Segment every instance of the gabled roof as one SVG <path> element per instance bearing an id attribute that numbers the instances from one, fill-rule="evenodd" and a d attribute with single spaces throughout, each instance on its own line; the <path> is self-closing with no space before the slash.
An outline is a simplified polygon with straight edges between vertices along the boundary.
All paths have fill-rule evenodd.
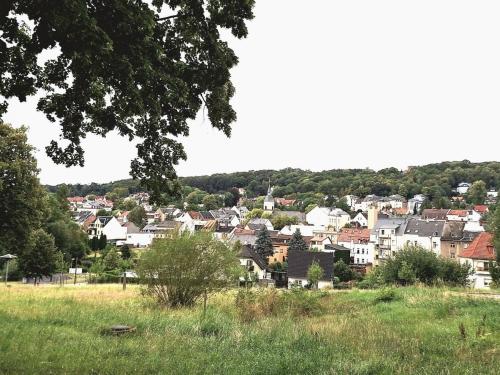
<path id="1" fill-rule="evenodd" d="M 369 241 L 370 237 L 370 229 L 364 228 L 366 229 L 343 228 L 340 232 L 337 239 L 338 242 L 352 242 L 357 244 L 360 243 L 365 243 Z"/>
<path id="2" fill-rule="evenodd" d="M 486 213 L 490 210 L 489 209 L 487 205 L 475 205 L 473 209 L 474 211 L 479 213 L 482 214 Z"/>
<path id="3" fill-rule="evenodd" d="M 247 245 L 243 245 L 239 254 L 238 253 L 238 258 L 249 259 L 251 259 L 263 270 L 269 269 L 268 268 L 266 263 L 262 258 L 251 246 Z"/>
<path id="4" fill-rule="evenodd" d="M 448 209 L 424 209 L 422 213 L 422 219 L 447 220 L 446 219 L 447 215 L 450 210 Z"/>
<path id="5" fill-rule="evenodd" d="M 98 216 L 96 219 L 96 221 L 100 221 L 100 223 L 104 226 L 108 224 L 113 218 L 113 216 Z"/>
<path id="6" fill-rule="evenodd" d="M 462 217 L 467 217 L 468 215 L 468 211 L 466 210 L 455 209 L 453 210 L 449 210 L 448 214 L 446 215 L 450 215 Z"/>
<path id="7" fill-rule="evenodd" d="M 488 232 L 481 232 L 472 242 L 467 249 L 465 249 L 459 257 L 465 258 L 485 260 L 495 260 L 495 251 L 492 242 L 493 234 Z"/>
<path id="8" fill-rule="evenodd" d="M 333 274 L 333 266 L 334 258 L 332 253 L 324 252 L 316 252 L 293 250 L 289 250 L 287 259 L 288 267 L 287 273 L 289 278 L 294 278 L 307 279 L 307 273 L 309 268 L 315 260 L 325 272 L 321 280 L 328 281 L 332 280 Z"/>

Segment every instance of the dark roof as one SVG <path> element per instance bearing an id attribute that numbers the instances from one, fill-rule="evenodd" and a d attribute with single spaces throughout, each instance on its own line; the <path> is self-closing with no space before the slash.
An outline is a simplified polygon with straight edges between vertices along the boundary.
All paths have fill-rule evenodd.
<path id="1" fill-rule="evenodd" d="M 140 228 L 136 226 L 133 222 L 127 222 L 123 224 L 122 227 L 125 227 L 127 230 L 127 234 L 139 233 L 141 232 Z"/>
<path id="2" fill-rule="evenodd" d="M 169 220 L 165 220 L 165 221 L 158 223 L 157 226 L 160 229 L 177 229 L 180 225 L 181 224 L 177 221 Z"/>
<path id="3" fill-rule="evenodd" d="M 252 259 L 262 270 L 264 270 L 268 269 L 268 268 L 266 263 L 258 253 L 249 245 L 243 245 L 239 254 L 238 253 L 238 258 Z"/>
<path id="4" fill-rule="evenodd" d="M 309 268 L 314 261 L 316 261 L 324 271 L 323 280 L 327 281 L 332 280 L 333 274 L 333 268 L 334 258 L 332 253 L 324 252 L 316 252 L 293 250 L 289 250 L 287 259 L 288 267 L 288 278 L 307 278 L 307 273 Z"/>
<path id="5" fill-rule="evenodd" d="M 447 241 L 459 241 L 463 239 L 464 237 L 464 230 L 465 222 L 459 221 L 449 221 L 451 222 L 446 222 L 443 229 L 443 233 L 442 240 Z"/>
<path id="6" fill-rule="evenodd" d="M 107 225 L 107 223 L 114 217 L 112 216 L 98 216 L 97 219 L 98 220 L 103 224 L 103 226 Z"/>
<path id="7" fill-rule="evenodd" d="M 405 229 L 405 234 L 412 234 L 417 235 L 423 237 L 428 237 L 432 236 L 437 237 L 441 237 L 443 233 L 443 229 L 444 227 L 445 221 L 432 220 L 430 221 L 414 219 L 409 219 Z"/>
<path id="8" fill-rule="evenodd" d="M 199 212 L 203 219 L 206 220 L 213 220 L 214 218 L 214 216 L 208 211 L 201 211 Z"/>
<path id="9" fill-rule="evenodd" d="M 258 224 L 248 223 L 247 226 L 250 230 L 254 230 L 259 231 L 265 228 L 267 228 L 265 224 Z"/>
<path id="10" fill-rule="evenodd" d="M 325 250 L 343 251 L 347 251 L 350 252 L 350 249 L 341 245 L 335 244 L 325 244 Z"/>

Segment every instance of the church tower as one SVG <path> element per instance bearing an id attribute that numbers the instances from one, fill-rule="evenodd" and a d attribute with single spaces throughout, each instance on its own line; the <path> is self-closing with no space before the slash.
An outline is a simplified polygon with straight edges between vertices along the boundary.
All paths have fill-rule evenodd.
<path id="1" fill-rule="evenodd" d="M 274 205 L 275 205 L 273 196 L 272 195 L 272 189 L 270 183 L 270 178 L 269 180 L 268 191 L 266 196 L 264 200 L 264 207 L 263 207 L 265 211 L 274 211 Z"/>

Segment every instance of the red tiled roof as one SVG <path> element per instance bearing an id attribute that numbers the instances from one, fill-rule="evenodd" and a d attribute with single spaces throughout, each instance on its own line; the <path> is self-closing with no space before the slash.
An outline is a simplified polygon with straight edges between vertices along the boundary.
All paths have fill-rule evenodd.
<path id="1" fill-rule="evenodd" d="M 195 211 L 189 211 L 188 213 L 191 218 L 197 220 L 203 220 L 203 216 L 199 212 Z"/>
<path id="2" fill-rule="evenodd" d="M 460 216 L 461 217 L 466 217 L 468 214 L 467 210 L 450 210 L 448 213 L 448 215 Z"/>
<path id="3" fill-rule="evenodd" d="M 488 232 L 482 232 L 475 238 L 468 248 L 463 251 L 460 257 L 465 258 L 477 259 L 486 260 L 495 260 L 495 251 L 493 247 L 492 242 L 493 235 Z"/>
<path id="4" fill-rule="evenodd" d="M 77 197 L 69 197 L 66 199 L 70 202 L 83 202 L 85 198 L 84 197 L 80 197 L 76 196 Z"/>
<path id="5" fill-rule="evenodd" d="M 352 242 L 357 243 L 369 241 L 370 235 L 370 229 L 365 228 L 363 229 L 343 228 L 339 234 L 338 238 L 337 239 L 338 242 L 349 242 L 354 241 Z"/>
<path id="6" fill-rule="evenodd" d="M 478 205 L 474 206 L 473 210 L 477 212 L 482 214 L 488 212 L 488 206 L 484 205 Z"/>

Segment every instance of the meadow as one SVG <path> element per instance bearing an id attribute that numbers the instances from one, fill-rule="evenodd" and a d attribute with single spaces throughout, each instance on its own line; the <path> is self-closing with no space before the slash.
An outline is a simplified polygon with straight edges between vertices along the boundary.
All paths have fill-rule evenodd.
<path id="1" fill-rule="evenodd" d="M 162 309 L 141 295 L 139 286 L 131 285 L 123 292 L 121 285 L 33 286 L 13 283 L 11 287 L 0 285 L 0 374 L 309 374 L 500 374 L 500 302 L 489 298 L 468 296 L 443 288 L 407 287 L 386 293 L 379 291 L 357 290 L 316 294 L 319 308 L 310 310 L 277 310 L 273 313 L 246 315 L 236 308 L 236 291 L 229 291 L 210 298 L 208 310 L 204 318 L 201 304 L 192 308 Z M 135 333 L 116 336 L 107 333 L 106 328 L 117 323 L 135 326 Z"/>

